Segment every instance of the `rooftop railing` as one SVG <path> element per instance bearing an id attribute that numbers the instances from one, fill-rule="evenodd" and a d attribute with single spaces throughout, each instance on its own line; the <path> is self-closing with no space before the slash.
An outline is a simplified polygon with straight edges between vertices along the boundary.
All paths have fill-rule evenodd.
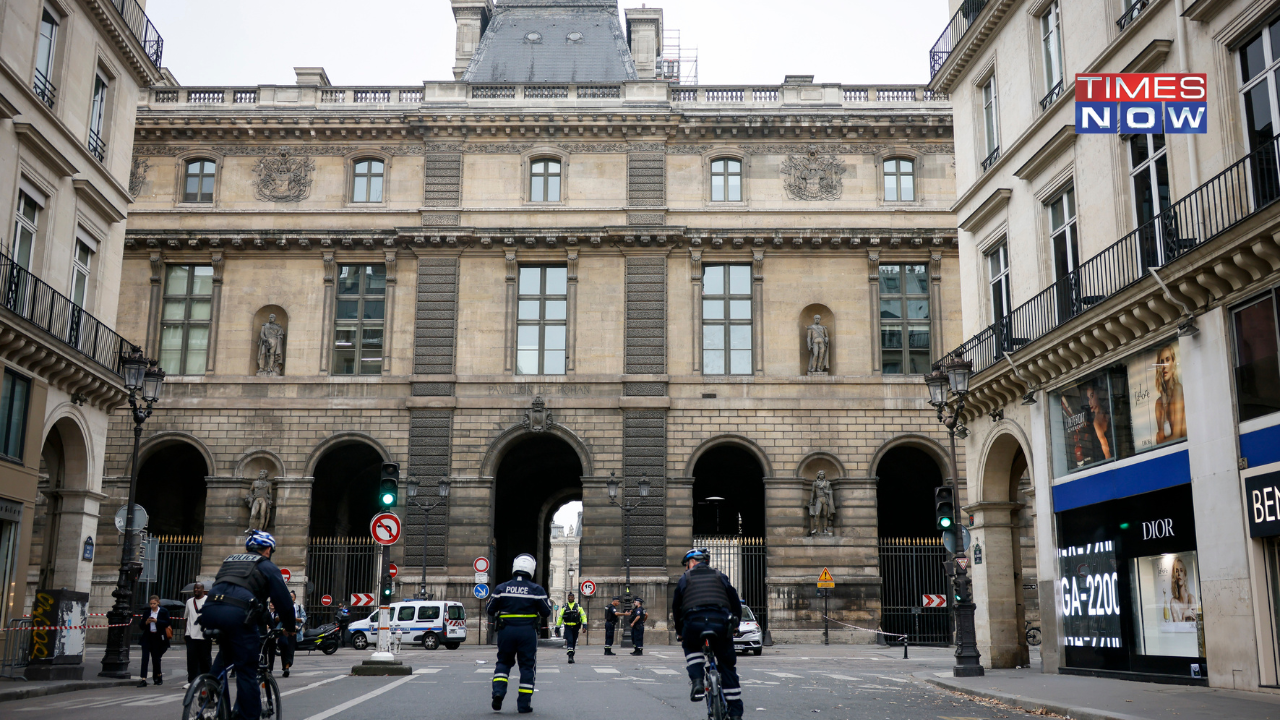
<path id="1" fill-rule="evenodd" d="M 1162 267 L 1211 240 L 1280 200 L 1280 136 L 1275 137 L 1148 221 L 982 331 L 949 354 L 972 361 L 975 373 L 989 368 L 1008 353 L 1016 352 L 1146 277 L 1150 269 Z"/>
<path id="2" fill-rule="evenodd" d="M 951 52 L 958 46 L 974 20 L 987 5 L 988 0 L 963 0 L 961 5 L 933 46 L 930 52 L 930 79 L 934 77 L 945 63 Z"/>
<path id="3" fill-rule="evenodd" d="M 142 46 L 145 53 L 152 63 L 158 70 L 161 66 L 163 51 L 163 39 L 142 8 L 135 0 L 110 0 L 111 5 L 115 8 L 136 39 Z"/>
<path id="4" fill-rule="evenodd" d="M 18 264 L 0 251 L 0 282 L 4 282 L 0 294 L 0 305 L 36 326 L 60 342 L 92 360 L 105 369 L 117 375 L 121 374 L 120 360 L 122 352 L 134 347 L 102 322 Z"/>

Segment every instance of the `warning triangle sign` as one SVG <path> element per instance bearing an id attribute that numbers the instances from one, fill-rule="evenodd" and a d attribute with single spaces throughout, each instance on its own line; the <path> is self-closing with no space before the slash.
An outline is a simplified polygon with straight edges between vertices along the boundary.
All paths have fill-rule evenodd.
<path id="1" fill-rule="evenodd" d="M 819 582 L 834 582 L 834 579 L 827 568 L 824 567 L 820 576 Z"/>

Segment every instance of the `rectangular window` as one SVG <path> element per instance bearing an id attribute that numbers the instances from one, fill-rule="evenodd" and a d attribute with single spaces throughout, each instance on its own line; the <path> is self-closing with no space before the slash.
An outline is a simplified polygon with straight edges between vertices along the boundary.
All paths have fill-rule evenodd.
<path id="1" fill-rule="evenodd" d="M 19 191 L 17 212 L 15 220 L 14 243 L 11 251 L 13 260 L 24 269 L 30 270 L 33 248 L 38 230 L 39 215 L 41 208 L 26 192 Z"/>
<path id="2" fill-rule="evenodd" d="M 987 254 L 991 304 L 991 318 L 993 322 L 1006 316 L 1011 310 L 1011 293 L 1009 273 L 1009 261 L 1007 244 L 1002 243 Z"/>
<path id="3" fill-rule="evenodd" d="M 982 88 L 986 157 L 990 157 L 999 150 L 998 121 L 998 102 L 995 78 L 994 74 Z"/>
<path id="4" fill-rule="evenodd" d="M 424 605 L 417 608 L 417 620 L 436 620 L 440 619 L 440 610 L 439 606 Z"/>
<path id="5" fill-rule="evenodd" d="M 160 365 L 168 374 L 189 375 L 203 375 L 206 369 L 212 305 L 213 267 L 203 265 L 167 265 L 166 270 L 161 323 L 160 350 Z"/>
<path id="6" fill-rule="evenodd" d="M 1063 55 L 1060 22 L 1060 11 L 1059 4 L 1055 1 L 1050 4 L 1045 13 L 1041 18 L 1041 29 L 1046 93 L 1050 93 L 1063 81 L 1063 72 L 1062 59 Z"/>
<path id="7" fill-rule="evenodd" d="M 708 375 L 752 375 L 752 282 L 750 265 L 711 265 L 704 268 L 702 301 L 703 305 L 703 374 Z"/>
<path id="8" fill-rule="evenodd" d="M 1164 217 L 1161 228 L 1152 222 L 1160 213 L 1168 210 L 1171 201 L 1164 135 L 1134 135 L 1129 140 L 1131 167 L 1131 177 L 1136 225 L 1143 266 L 1162 266 L 1165 261 L 1165 247 L 1176 246 L 1179 233 L 1177 219 L 1170 215 Z"/>
<path id="9" fill-rule="evenodd" d="M 1280 411 L 1280 358 L 1278 348 L 1276 313 L 1274 293 L 1269 293 L 1233 311 L 1233 322 L 1235 353 L 1235 381 L 1239 420 L 1244 421 Z"/>
<path id="10" fill-rule="evenodd" d="M 56 88 L 51 81 L 56 54 L 57 34 L 59 23 L 57 18 L 48 8 L 44 8 L 42 14 L 40 26 L 33 88 L 38 96 L 51 108 L 54 104 Z"/>
<path id="11" fill-rule="evenodd" d="M 341 265 L 339 269 L 335 307 L 335 341 L 332 372 L 336 375 L 378 375 L 382 373 L 386 290 L 386 270 L 384 265 Z"/>
<path id="12" fill-rule="evenodd" d="M 105 122 L 105 117 L 107 102 L 108 81 L 100 74 L 96 74 L 92 98 L 88 145 L 90 150 L 99 161 L 104 160 L 106 143 L 104 138 Z"/>
<path id="13" fill-rule="evenodd" d="M 0 519 L 0 587 L 10 588 L 18 568 L 19 532 L 19 521 L 15 520 Z M 21 518 L 22 505 L 0 498 L 0 510 L 8 516 Z M 9 604 L 0 605 L 0 621 L 7 625 Z M 13 608 L 19 612 L 19 608 Z"/>
<path id="14" fill-rule="evenodd" d="M 24 444 L 31 383 L 29 379 L 6 369 L 3 373 L 2 387 L 0 387 L 0 455 L 21 462 L 24 455 Z"/>
<path id="15" fill-rule="evenodd" d="M 77 240 L 75 244 L 75 251 L 72 264 L 73 270 L 71 299 L 77 305 L 84 309 L 88 285 L 91 272 L 91 266 L 94 253 L 84 242 Z"/>
<path id="16" fill-rule="evenodd" d="M 880 324 L 883 374 L 925 374 L 931 371 L 930 312 L 930 282 L 926 264 L 881 264 L 879 268 Z"/>
<path id="17" fill-rule="evenodd" d="M 562 375 L 566 373 L 567 295 L 567 266 L 521 266 L 518 277 L 516 373 L 524 375 Z"/>

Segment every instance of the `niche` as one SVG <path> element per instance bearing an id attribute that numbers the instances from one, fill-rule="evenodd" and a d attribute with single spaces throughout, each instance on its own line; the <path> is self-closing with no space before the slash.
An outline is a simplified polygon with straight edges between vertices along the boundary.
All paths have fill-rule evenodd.
<path id="1" fill-rule="evenodd" d="M 287 312 L 281 307 L 277 305 L 265 305 L 255 313 L 249 332 L 248 375 L 258 375 L 260 370 L 259 359 L 262 352 L 261 341 L 261 336 L 264 324 L 268 322 L 270 315 L 276 316 L 274 322 L 281 327 L 280 350 L 281 359 L 279 375 L 284 376 L 287 372 L 287 347 L 289 324 L 289 317 Z"/>
<path id="2" fill-rule="evenodd" d="M 822 304 L 811 304 L 806 306 L 800 314 L 798 320 L 798 337 L 799 349 L 798 374 L 802 376 L 807 375 L 810 357 L 807 341 L 808 328 L 813 322 L 814 315 L 820 316 L 820 323 L 827 329 L 829 341 L 828 354 L 828 361 L 829 367 L 826 371 L 830 376 L 839 374 L 836 360 L 837 356 L 836 348 L 837 336 L 835 315 L 828 307 Z M 822 372 L 821 367 L 816 370 Z"/>
<path id="3" fill-rule="evenodd" d="M 827 480 L 832 480 L 845 476 L 845 471 L 842 464 L 836 456 L 826 452 L 814 452 L 805 457 L 798 466 L 797 476 L 810 480 L 816 479 L 818 471 L 825 471 Z"/>

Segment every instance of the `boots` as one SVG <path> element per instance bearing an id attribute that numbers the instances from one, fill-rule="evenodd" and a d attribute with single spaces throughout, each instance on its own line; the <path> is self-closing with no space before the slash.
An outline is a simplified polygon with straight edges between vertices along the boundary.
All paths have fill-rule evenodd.
<path id="1" fill-rule="evenodd" d="M 503 701 L 503 697 L 496 695 L 492 697 L 491 708 L 495 711 L 501 711 Z"/>
<path id="2" fill-rule="evenodd" d="M 696 702 L 704 699 L 705 695 L 705 689 L 701 681 L 691 680 L 690 702 Z"/>
<path id="3" fill-rule="evenodd" d="M 637 648 L 629 655 L 638 656 L 642 656 L 643 652 L 642 648 Z"/>
<path id="4" fill-rule="evenodd" d="M 607 656 L 614 656 L 617 654 L 613 653 L 613 652 L 611 648 L 605 648 L 604 651 L 604 655 Z"/>

